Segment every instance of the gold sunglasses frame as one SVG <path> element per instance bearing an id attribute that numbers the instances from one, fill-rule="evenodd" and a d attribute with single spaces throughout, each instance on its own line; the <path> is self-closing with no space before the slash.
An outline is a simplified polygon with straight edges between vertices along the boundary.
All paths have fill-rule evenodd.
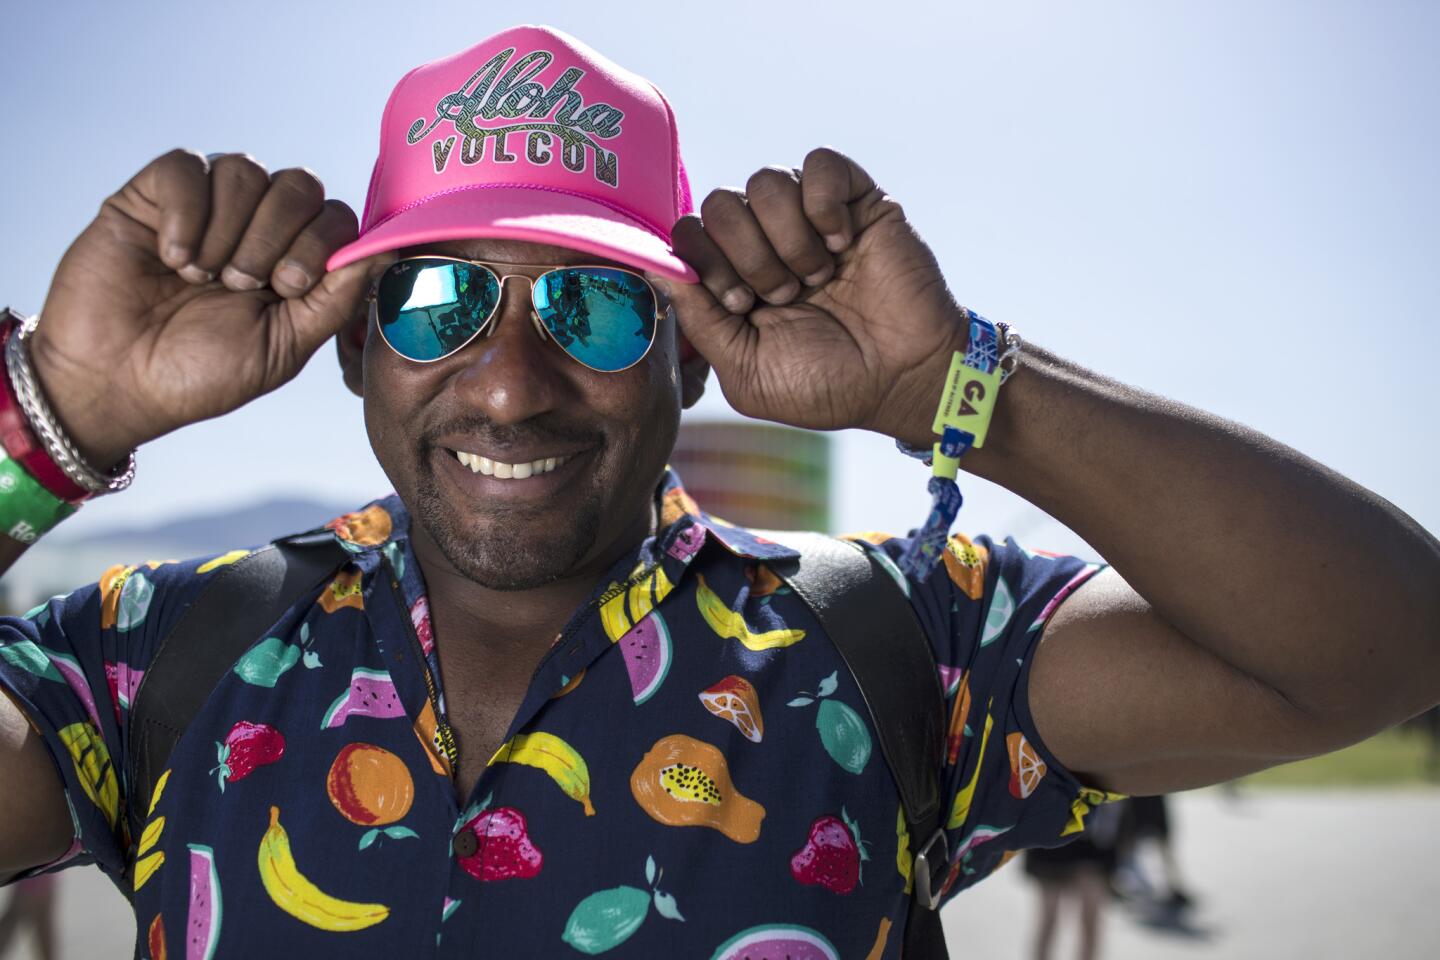
<path id="1" fill-rule="evenodd" d="M 435 363 L 448 359 L 466 348 L 482 335 L 488 338 L 498 326 L 498 317 L 504 301 L 506 281 L 513 278 L 525 279 L 530 289 L 531 321 L 542 341 L 552 342 L 568 359 L 592 371 L 603 374 L 624 372 L 644 360 L 654 346 L 660 322 L 665 316 L 660 295 L 644 275 L 629 268 L 600 263 L 553 264 L 497 263 L 440 255 L 421 255 L 399 259 L 386 268 L 386 272 L 396 264 L 423 260 L 462 263 L 487 269 L 497 280 L 499 295 L 490 312 L 473 333 L 460 345 L 436 358 L 422 361 L 405 355 L 387 339 L 378 317 L 378 288 L 384 273 L 374 281 L 366 298 L 370 322 L 388 348 L 407 362 L 423 364 Z M 628 274 L 640 280 L 650 292 L 655 306 L 656 329 L 643 353 L 627 366 L 614 370 L 596 368 L 575 357 L 549 333 L 540 319 L 534 297 L 536 283 L 549 274 L 561 270 L 586 268 L 609 270 Z M 542 271 L 533 277 L 523 273 L 502 273 L 498 267 L 536 269 Z"/>

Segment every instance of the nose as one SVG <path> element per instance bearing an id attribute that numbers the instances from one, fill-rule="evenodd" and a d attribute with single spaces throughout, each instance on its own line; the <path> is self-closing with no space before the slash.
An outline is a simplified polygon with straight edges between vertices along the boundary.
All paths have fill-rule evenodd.
<path id="1" fill-rule="evenodd" d="M 556 362 L 559 352 L 546 345 L 543 329 L 534 315 L 531 297 L 531 278 L 521 275 L 511 275 L 501 279 L 501 303 L 486 334 L 465 347 L 458 355 L 464 365 L 453 381 L 455 391 L 464 402 L 498 423 L 515 424 L 557 408 L 566 398 L 569 383 Z"/>

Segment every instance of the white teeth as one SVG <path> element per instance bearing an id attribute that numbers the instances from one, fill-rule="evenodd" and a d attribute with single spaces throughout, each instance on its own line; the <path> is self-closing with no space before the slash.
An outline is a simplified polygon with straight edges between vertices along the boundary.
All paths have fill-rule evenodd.
<path id="1" fill-rule="evenodd" d="M 560 457 L 539 458 L 533 461 L 516 464 L 509 464 L 464 451 L 456 451 L 457 460 L 474 472 L 503 479 L 525 479 L 551 472 L 564 464 L 568 458 Z"/>

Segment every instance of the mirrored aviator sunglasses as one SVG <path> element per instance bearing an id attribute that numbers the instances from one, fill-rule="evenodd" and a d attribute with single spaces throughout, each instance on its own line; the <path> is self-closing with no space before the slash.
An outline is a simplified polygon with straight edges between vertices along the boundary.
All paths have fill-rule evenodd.
<path id="1" fill-rule="evenodd" d="M 538 331 L 581 365 L 599 372 L 621 372 L 646 356 L 656 336 L 658 302 L 652 286 L 640 274 L 616 267 L 593 265 L 550 267 L 535 278 L 525 274 L 501 274 L 496 268 L 539 267 L 544 265 L 492 264 L 441 257 L 415 257 L 396 261 L 379 277 L 372 300 L 381 337 L 396 353 L 412 361 L 426 363 L 441 360 L 462 349 L 482 333 L 488 335 L 497 320 L 504 281 L 514 277 L 529 282 Z"/>

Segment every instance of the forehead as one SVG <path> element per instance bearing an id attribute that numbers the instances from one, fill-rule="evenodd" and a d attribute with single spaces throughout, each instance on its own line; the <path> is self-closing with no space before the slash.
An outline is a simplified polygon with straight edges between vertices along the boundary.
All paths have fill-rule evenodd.
<path id="1" fill-rule="evenodd" d="M 466 239 L 431 243 L 404 248 L 400 252 L 402 256 L 416 256 L 435 255 L 490 262 L 535 265 L 600 264 L 621 267 L 625 265 L 600 256 L 560 246 L 505 239 Z"/>

